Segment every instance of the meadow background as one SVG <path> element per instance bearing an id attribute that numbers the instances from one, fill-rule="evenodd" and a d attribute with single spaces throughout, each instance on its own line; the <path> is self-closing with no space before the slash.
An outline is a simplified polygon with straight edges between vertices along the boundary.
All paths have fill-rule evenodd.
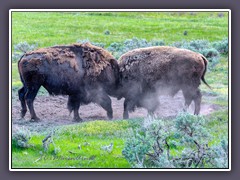
<path id="1" fill-rule="evenodd" d="M 201 87 L 202 93 L 210 95 L 216 98 L 203 100 L 219 106 L 221 110 L 207 116 L 203 117 L 206 122 L 204 126 L 212 137 L 207 144 L 215 148 L 219 143 L 226 148 L 228 140 L 228 34 L 228 12 L 12 12 L 12 103 L 20 103 L 17 99 L 17 90 L 21 85 L 17 68 L 17 60 L 24 48 L 28 50 L 43 47 L 89 41 L 107 49 L 116 57 L 130 49 L 155 45 L 168 45 L 186 48 L 201 52 L 211 60 L 206 77 L 207 82 L 211 85 L 212 91 L 202 84 Z M 141 151 L 148 152 L 144 146 L 137 150 L 130 143 L 129 138 L 133 137 L 132 142 L 137 142 L 141 144 L 133 134 L 147 122 L 145 118 L 138 119 L 107 121 L 94 121 L 71 125 L 46 129 L 41 132 L 36 132 L 28 129 L 23 126 L 13 131 L 12 150 L 12 168 L 119 168 L 142 167 L 134 153 Z M 183 150 L 183 147 L 172 143 L 170 151 L 173 156 L 179 156 Z M 214 168 L 215 167 L 226 168 L 225 166 L 208 164 L 206 161 L 205 165 L 196 167 Z M 53 138 L 47 144 L 43 144 L 42 141 L 50 132 Z M 166 124 L 173 125 L 176 119 L 170 121 L 166 121 Z M 41 88 L 41 94 L 45 96 L 48 94 Z M 144 167 L 153 167 L 147 161 Z M 108 149 L 111 145 L 113 143 L 113 149 Z M 190 119 L 194 120 L 194 116 L 190 116 Z M 185 117 L 183 114 L 178 120 Z M 187 124 L 192 127 L 194 123 Z M 140 135 L 147 133 L 141 131 Z M 160 161 L 167 164 L 164 160 Z M 194 164 L 189 167 L 195 167 Z M 171 138 L 174 139 L 170 133 Z"/>

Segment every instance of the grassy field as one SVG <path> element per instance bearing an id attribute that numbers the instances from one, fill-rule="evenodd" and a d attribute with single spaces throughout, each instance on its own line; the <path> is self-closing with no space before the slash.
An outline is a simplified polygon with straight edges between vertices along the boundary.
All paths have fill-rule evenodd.
<path id="1" fill-rule="evenodd" d="M 192 13 L 188 12 L 184 13 L 162 12 L 157 13 L 151 12 L 136 12 L 132 13 L 122 12 L 109 12 L 105 13 L 89 12 L 74 12 L 70 13 L 58 12 L 12 12 L 12 43 L 15 44 L 25 41 L 29 43 L 38 43 L 39 47 L 45 47 L 60 44 L 68 44 L 76 42 L 79 39 L 88 39 L 94 42 L 101 42 L 108 45 L 113 42 L 120 42 L 135 37 L 140 38 L 144 38 L 148 40 L 163 40 L 168 43 L 184 40 L 204 39 L 211 41 L 220 40 L 224 37 L 228 37 L 228 18 L 227 13 L 208 12 L 198 13 Z M 110 31 L 109 36 L 104 33 L 106 30 Z M 188 32 L 188 36 L 184 36 L 184 31 Z"/>
<path id="2" fill-rule="evenodd" d="M 108 45 L 114 42 L 122 42 L 127 39 L 135 37 L 142 38 L 149 40 L 164 40 L 167 44 L 184 40 L 188 41 L 198 39 L 203 39 L 211 42 L 224 39 L 228 37 L 228 20 L 227 13 L 215 12 L 196 12 L 192 13 L 188 12 L 184 13 L 174 12 L 127 12 L 41 12 L 12 12 L 12 46 L 24 41 L 31 43 L 37 43 L 39 47 L 53 46 L 59 44 L 69 44 L 81 40 L 88 39 L 94 42 L 100 42 Z M 123 157 L 122 152 L 125 142 L 132 130 L 142 125 L 143 119 L 130 119 L 132 120 L 104 121 L 99 121 L 85 122 L 80 124 L 64 126 L 55 128 L 54 140 L 54 144 L 51 143 L 45 151 L 42 145 L 42 140 L 53 130 L 50 128 L 40 133 L 33 132 L 29 142 L 30 148 L 19 148 L 13 144 L 12 149 L 12 164 L 13 168 L 129 168 L 131 167 L 127 160 Z M 228 129 L 228 56 L 222 56 L 219 62 L 212 71 L 207 72 L 206 79 L 213 89 L 209 90 L 205 85 L 201 85 L 201 90 L 206 94 L 210 94 L 216 97 L 214 101 L 210 100 L 203 100 L 221 106 L 222 110 L 216 112 L 206 117 L 208 121 L 208 125 L 214 137 L 210 144 L 214 145 L 219 142 L 219 137 L 223 136 L 227 137 Z M 16 95 L 16 89 L 21 86 L 16 63 L 12 63 L 12 85 Z M 111 152 L 105 151 L 103 147 L 112 143 L 114 148 Z M 187 31 L 187 35 L 184 35 L 184 31 Z M 110 34 L 106 35 L 107 30 Z"/>
<path id="3" fill-rule="evenodd" d="M 20 149 L 13 146 L 13 166 L 17 168 L 24 167 L 55 168 L 53 167 L 64 168 L 68 167 L 87 168 L 126 168 L 130 167 L 128 163 L 121 154 L 121 152 L 124 146 L 124 141 L 128 128 L 132 127 L 133 123 L 127 121 L 121 120 L 123 121 L 114 121 L 110 122 L 104 121 L 96 121 L 63 127 L 55 127 L 54 141 L 55 147 L 51 144 L 48 150 L 44 151 L 42 145 L 42 141 L 49 131 L 45 132 L 40 135 L 33 136 L 29 142 L 30 144 L 35 145 L 31 148 L 27 149 Z M 113 150 L 110 152 L 104 150 L 103 147 L 112 143 L 113 143 Z M 24 161 L 20 160 L 24 157 Z M 66 160 L 69 158 L 71 160 Z"/>

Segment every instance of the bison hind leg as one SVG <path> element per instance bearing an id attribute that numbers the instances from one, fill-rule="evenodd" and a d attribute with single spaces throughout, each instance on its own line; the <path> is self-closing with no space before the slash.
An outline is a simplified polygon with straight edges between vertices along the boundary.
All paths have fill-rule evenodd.
<path id="1" fill-rule="evenodd" d="M 185 100 L 185 104 L 184 111 L 186 111 L 189 106 L 190 105 L 192 101 L 194 101 L 195 107 L 194 114 L 197 115 L 198 115 L 200 111 L 201 101 L 202 96 L 200 91 L 197 87 L 197 89 L 193 88 L 187 88 L 189 89 L 185 89 L 184 88 L 183 93 Z"/>
<path id="2" fill-rule="evenodd" d="M 129 110 L 128 106 L 129 100 L 125 99 L 124 102 L 124 108 L 123 119 L 129 119 Z"/>
<path id="3" fill-rule="evenodd" d="M 169 92 L 170 96 L 174 97 L 178 92 L 180 89 L 178 86 L 174 86 L 176 87 L 172 87 L 170 90 L 170 94 Z"/>
<path id="4" fill-rule="evenodd" d="M 184 106 L 183 111 L 187 111 L 187 110 L 191 103 L 193 99 L 193 90 L 190 88 L 186 88 L 182 90 L 185 101 L 185 102 Z"/>
<path id="5" fill-rule="evenodd" d="M 202 95 L 199 89 L 198 88 L 194 97 L 195 108 L 194 113 L 196 115 L 198 115 L 200 113 L 200 109 L 201 105 Z"/>
<path id="6" fill-rule="evenodd" d="M 22 88 L 18 90 L 18 93 L 19 99 L 21 103 L 21 109 L 22 107 L 21 112 L 21 118 L 25 118 L 24 117 L 27 111 L 27 106 L 26 105 L 25 98 L 26 92 L 27 92 L 25 87 L 23 86 Z"/>
<path id="7" fill-rule="evenodd" d="M 25 95 L 25 99 L 26 101 L 30 112 L 31 118 L 32 121 L 36 121 L 40 120 L 36 115 L 33 104 L 33 102 L 36 96 L 41 85 L 37 84 L 32 84 L 31 86 L 27 87 L 27 91 Z"/>

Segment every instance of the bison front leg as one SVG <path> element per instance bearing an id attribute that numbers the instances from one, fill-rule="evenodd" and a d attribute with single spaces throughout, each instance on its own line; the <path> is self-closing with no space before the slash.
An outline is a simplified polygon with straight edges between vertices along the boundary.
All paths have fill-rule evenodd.
<path id="1" fill-rule="evenodd" d="M 97 102 L 101 107 L 107 111 L 107 113 L 108 119 L 112 119 L 113 117 L 113 112 L 111 104 L 111 100 L 109 96 L 107 94 L 103 93 L 104 94 L 100 95 L 101 96 L 97 98 Z"/>
<path id="2" fill-rule="evenodd" d="M 128 119 L 129 117 L 129 112 L 133 112 L 134 111 L 136 106 L 139 102 L 140 101 L 138 101 L 134 98 L 135 99 L 131 98 L 125 98 L 124 105 L 124 110 L 123 117 L 124 119 Z"/>
<path id="3" fill-rule="evenodd" d="M 156 103 L 156 106 L 152 108 L 151 109 L 147 108 L 148 112 L 148 115 L 152 117 L 155 117 L 155 112 L 159 104 L 160 103 Z"/>
<path id="4" fill-rule="evenodd" d="M 79 122 L 82 121 L 82 120 L 79 115 L 80 101 L 80 97 L 77 95 L 69 95 L 68 102 L 67 107 L 68 105 L 68 109 L 70 113 L 73 111 L 74 111 L 74 116 L 73 121 Z"/>
<path id="5" fill-rule="evenodd" d="M 156 93 L 150 93 L 146 95 L 140 100 L 140 107 L 145 107 L 148 111 L 148 115 L 152 116 L 153 117 L 154 117 L 154 113 L 158 107 L 160 103 L 159 104 L 158 94 Z"/>

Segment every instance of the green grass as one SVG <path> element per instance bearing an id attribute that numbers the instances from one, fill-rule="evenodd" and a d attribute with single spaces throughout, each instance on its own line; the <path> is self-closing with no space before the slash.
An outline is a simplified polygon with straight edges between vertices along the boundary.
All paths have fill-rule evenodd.
<path id="1" fill-rule="evenodd" d="M 129 168 L 130 166 L 127 161 L 123 157 L 121 152 L 124 146 L 124 141 L 129 134 L 128 132 L 129 128 L 134 127 L 136 123 L 131 123 L 130 121 L 122 120 L 120 121 L 96 121 L 74 125 L 65 126 L 57 129 L 54 135 L 54 142 L 56 147 L 60 149 L 59 153 L 54 154 L 54 149 L 53 145 L 50 145 L 50 148 L 45 152 L 42 146 L 42 141 L 47 134 L 45 131 L 44 135 L 40 134 L 34 134 L 29 143 L 33 145 L 33 146 L 27 149 L 21 149 L 14 146 L 12 150 L 13 160 L 13 167 L 16 168 L 20 167 L 51 168 L 64 168 L 72 166 L 72 167 L 83 168 Z M 108 144 L 113 143 L 113 148 L 112 152 L 108 152 L 101 149 L 102 146 L 110 145 Z M 81 149 L 77 148 L 81 145 Z M 66 160 L 70 158 L 73 159 Z M 36 162 L 37 158 L 39 160 Z"/>
<path id="2" fill-rule="evenodd" d="M 156 13 L 152 12 L 110 12 L 106 13 L 100 12 L 12 12 L 12 41 L 13 45 L 25 41 L 29 43 L 37 43 L 41 47 L 45 47 L 60 44 L 69 44 L 74 42 L 78 39 L 88 39 L 94 42 L 101 42 L 107 45 L 113 42 L 121 42 L 127 39 L 135 37 L 142 38 L 149 40 L 157 39 L 158 40 L 163 40 L 168 43 L 184 40 L 182 39 L 188 40 L 203 39 L 211 41 L 222 40 L 223 38 L 228 36 L 228 17 L 227 13 L 224 13 L 224 17 L 218 17 L 218 12 L 199 12 L 193 15 L 189 13 L 160 12 Z M 105 30 L 110 30 L 110 35 L 104 35 Z M 188 32 L 187 36 L 183 35 L 184 31 Z"/>
<path id="3" fill-rule="evenodd" d="M 22 83 L 21 83 L 18 71 L 17 63 L 12 63 L 12 86 L 17 87 L 18 87 L 22 86 Z"/>
<path id="4" fill-rule="evenodd" d="M 226 109 L 224 110 L 218 111 L 213 113 L 208 117 L 210 120 L 207 127 L 209 127 L 211 132 L 211 134 L 213 137 L 212 141 L 210 141 L 209 145 L 213 145 L 219 143 L 222 139 L 222 137 L 228 137 L 228 132 L 229 134 L 228 127 L 228 122 L 229 124 L 228 117 L 228 110 Z"/>
<path id="5" fill-rule="evenodd" d="M 121 139 L 102 139 L 90 137 L 86 140 L 89 145 L 85 146 L 81 145 L 81 149 L 77 149 L 79 144 L 84 144 L 86 141 L 79 139 L 70 141 L 66 139 L 58 140 L 55 142 L 60 151 L 56 156 L 54 153 L 54 149 L 52 145 L 46 153 L 41 146 L 41 138 L 35 137 L 29 142 L 37 146 L 26 150 L 13 149 L 12 153 L 13 155 L 13 168 L 23 167 L 28 168 L 66 168 L 70 167 L 83 168 L 125 168 L 130 167 L 128 163 L 121 154 L 121 150 L 124 146 L 124 141 Z M 115 144 L 114 145 L 114 150 L 110 153 L 101 149 L 101 146 L 108 145 L 111 143 Z M 36 162 L 37 158 L 40 160 Z M 21 159 L 24 158 L 24 161 Z"/>

